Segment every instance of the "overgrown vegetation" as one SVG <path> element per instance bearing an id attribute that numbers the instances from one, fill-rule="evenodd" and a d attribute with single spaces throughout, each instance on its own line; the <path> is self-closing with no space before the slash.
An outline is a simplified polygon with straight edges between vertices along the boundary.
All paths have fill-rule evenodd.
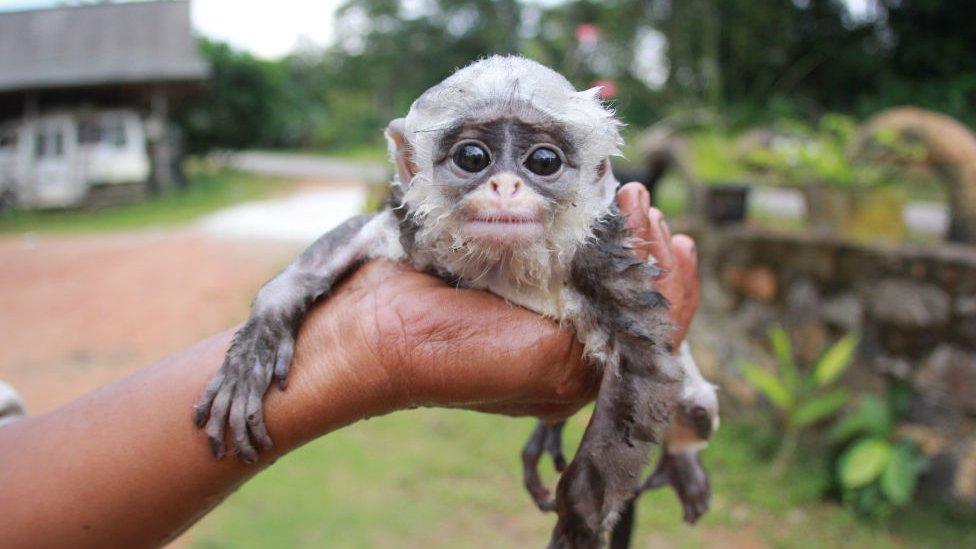
<path id="1" fill-rule="evenodd" d="M 188 143 L 195 152 L 215 148 L 280 147 L 335 150 L 381 142 L 381 127 L 406 111 L 412 99 L 455 69 L 481 56 L 519 52 L 554 67 L 581 88 L 609 79 L 617 90 L 615 105 L 624 121 L 641 128 L 669 113 L 702 107 L 724 114 L 736 129 L 786 119 L 813 121 L 829 111 L 864 117 L 888 106 L 908 103 L 933 108 L 976 126 L 976 37 L 971 22 L 976 16 L 976 6 L 966 0 L 881 0 L 867 4 L 871 9 L 854 15 L 842 1 L 723 0 L 649 1 L 642 0 L 531 2 L 515 0 L 434 0 L 426 3 L 401 0 L 346 0 L 338 12 L 336 43 L 325 51 L 304 48 L 279 61 L 265 61 L 206 40 L 201 46 L 214 71 L 210 94 L 184 104 L 179 115 L 187 129 Z"/>
<path id="2" fill-rule="evenodd" d="M 11 210 L 0 213 L 0 233 L 47 232 L 85 232 L 121 230 L 173 225 L 190 221 L 212 211 L 237 203 L 261 198 L 272 194 L 289 190 L 294 184 L 292 180 L 250 174 L 208 166 L 202 163 L 194 163 L 189 166 L 188 173 L 189 182 L 186 188 L 138 202 L 93 210 L 81 209 L 42 211 Z"/>

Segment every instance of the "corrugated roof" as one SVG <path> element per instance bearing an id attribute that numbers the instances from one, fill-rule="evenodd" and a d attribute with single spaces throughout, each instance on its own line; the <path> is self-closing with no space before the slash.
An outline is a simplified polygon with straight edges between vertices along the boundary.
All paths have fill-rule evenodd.
<path id="1" fill-rule="evenodd" d="M 5 13 L 0 13 L 0 92 L 46 88 L 73 87 L 105 84 L 197 80 L 207 77 L 208 67 L 199 55 L 190 25 L 189 2 L 181 0 L 105 4 Z"/>

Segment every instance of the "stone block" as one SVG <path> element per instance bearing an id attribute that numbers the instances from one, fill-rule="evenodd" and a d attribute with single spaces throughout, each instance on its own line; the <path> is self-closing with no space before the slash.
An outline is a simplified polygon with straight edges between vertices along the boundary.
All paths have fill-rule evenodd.
<path id="1" fill-rule="evenodd" d="M 840 328 L 846 331 L 856 330 L 860 328 L 863 322 L 864 306 L 860 298 L 855 294 L 851 292 L 846 292 L 825 300 L 822 307 L 822 317 L 827 324 L 833 327 Z"/>
<path id="2" fill-rule="evenodd" d="M 938 398 L 950 406 L 960 408 L 970 413 L 976 413 L 976 355 L 955 345 L 941 344 L 931 354 L 927 356 L 913 376 L 912 385 L 917 390 Z"/>
<path id="3" fill-rule="evenodd" d="M 899 279 L 886 279 L 879 282 L 871 292 L 870 303 L 871 314 L 878 322 L 906 329 L 933 329 L 945 326 L 950 319 L 951 303 L 949 295 L 936 285 Z"/>

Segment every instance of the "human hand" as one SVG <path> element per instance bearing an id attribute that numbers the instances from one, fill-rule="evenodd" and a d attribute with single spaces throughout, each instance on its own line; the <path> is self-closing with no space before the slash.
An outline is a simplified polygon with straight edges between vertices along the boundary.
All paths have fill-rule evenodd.
<path id="1" fill-rule="evenodd" d="M 313 337 L 299 337 L 295 360 L 314 363 L 316 354 L 337 350 L 316 348 L 320 341 L 339 341 L 356 370 L 343 373 L 317 371 L 317 378 L 342 376 L 354 391 L 375 391 L 380 379 L 375 405 L 366 413 L 382 413 L 400 408 L 433 405 L 467 408 L 512 415 L 530 415 L 546 419 L 566 418 L 592 399 L 598 387 L 598 374 L 582 362 L 582 348 L 572 333 L 533 312 L 514 306 L 487 292 L 454 288 L 437 278 L 389 261 L 373 261 L 362 267 L 334 291 L 328 300 L 314 309 L 302 331 L 315 330 Z M 686 332 L 697 307 L 699 291 L 694 242 L 684 234 L 672 237 L 660 211 L 651 207 L 648 193 L 640 184 L 628 184 L 618 194 L 619 204 L 635 237 L 635 253 L 644 260 L 653 254 L 663 273 L 654 285 L 671 303 L 670 314 L 677 327 L 676 347 Z"/>

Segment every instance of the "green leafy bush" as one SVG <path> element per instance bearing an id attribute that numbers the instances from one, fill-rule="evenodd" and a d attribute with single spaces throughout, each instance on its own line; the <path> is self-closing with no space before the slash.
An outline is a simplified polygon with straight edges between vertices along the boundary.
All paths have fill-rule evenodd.
<path id="1" fill-rule="evenodd" d="M 855 153 L 855 147 L 858 136 L 858 124 L 852 117 L 836 114 L 827 114 L 814 126 L 792 121 L 780 124 L 779 134 L 768 147 L 756 148 L 745 153 L 742 160 L 747 166 L 763 174 L 775 184 L 803 186 L 813 184 L 826 184 L 844 188 L 863 188 L 887 185 L 906 179 L 907 175 L 899 164 L 890 160 L 916 158 L 919 153 L 918 147 L 894 134 L 874 135 L 874 151 L 870 158 Z"/>
<path id="2" fill-rule="evenodd" d="M 898 410 L 895 397 L 885 400 L 872 395 L 861 400 L 857 408 L 842 418 L 829 433 L 830 441 L 842 448 L 835 466 L 836 479 L 842 493 L 843 501 L 860 515 L 876 519 L 885 519 L 897 508 L 907 505 L 913 497 L 918 478 L 925 466 L 925 460 L 911 441 L 900 439 L 895 429 Z"/>
<path id="3" fill-rule="evenodd" d="M 746 380 L 764 395 L 776 410 L 781 428 L 781 442 L 774 461 L 774 470 L 782 471 L 791 459 L 804 429 L 833 417 L 847 401 L 848 393 L 845 388 L 832 386 L 849 365 L 858 342 L 858 336 L 852 333 L 846 335 L 825 351 L 810 371 L 805 375 L 800 372 L 794 357 L 789 337 L 783 327 L 775 326 L 769 331 L 769 340 L 778 364 L 778 373 L 773 373 L 752 363 L 742 364 L 741 370 Z"/>

